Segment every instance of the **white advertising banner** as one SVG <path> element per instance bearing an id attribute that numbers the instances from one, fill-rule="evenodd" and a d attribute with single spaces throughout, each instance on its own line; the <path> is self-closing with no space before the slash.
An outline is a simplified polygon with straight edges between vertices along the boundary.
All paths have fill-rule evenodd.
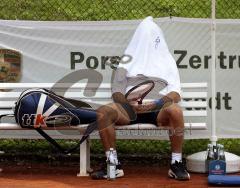
<path id="1" fill-rule="evenodd" d="M 94 69 L 102 74 L 104 83 L 110 83 L 112 71 L 116 66 L 132 36 L 137 26 L 141 20 L 125 21 L 79 22 L 14 21 L 0 20 L 0 65 L 1 69 L 0 76 L 0 82 L 16 82 L 27 83 L 31 82 L 44 83 L 54 83 L 73 72 L 82 69 Z M 240 45 L 239 41 L 240 37 L 240 21 L 236 20 L 217 20 L 216 41 L 216 95 L 217 115 L 216 113 L 217 137 L 232 138 L 240 137 L 239 114 L 239 88 L 238 84 L 240 81 L 239 71 L 240 67 Z M 207 19 L 163 18 L 153 19 L 162 29 L 167 43 L 172 54 L 175 59 L 180 72 L 181 82 L 209 82 L 208 96 L 211 96 L 211 20 Z M 210 106 L 207 120 L 208 126 L 208 130 L 200 131 L 193 136 L 196 138 L 209 138 L 211 133 L 211 113 Z M 8 62 L 12 61 L 12 73 L 7 76 L 5 70 L 9 67 L 3 62 L 8 58 Z"/>

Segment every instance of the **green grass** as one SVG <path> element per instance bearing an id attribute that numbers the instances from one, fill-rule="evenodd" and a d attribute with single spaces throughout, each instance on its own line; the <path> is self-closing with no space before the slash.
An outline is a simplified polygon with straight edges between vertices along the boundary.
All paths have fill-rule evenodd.
<path id="1" fill-rule="evenodd" d="M 211 15 L 211 0 L 139 0 L 69 0 L 1 0 L 0 7 L 0 19 L 39 20 L 117 20 L 136 19 L 140 19 L 150 15 L 156 17 L 174 16 L 200 18 L 209 18 Z M 217 0 L 217 18 L 240 18 L 240 1 L 232 0 Z"/>

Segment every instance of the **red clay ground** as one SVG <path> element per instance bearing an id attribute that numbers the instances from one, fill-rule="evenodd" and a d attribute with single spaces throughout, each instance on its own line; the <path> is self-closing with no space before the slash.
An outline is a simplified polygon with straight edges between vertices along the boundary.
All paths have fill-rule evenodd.
<path id="1" fill-rule="evenodd" d="M 124 168 L 125 176 L 114 181 L 100 180 L 92 180 L 88 177 L 77 177 L 76 175 L 78 171 L 78 166 L 63 167 L 57 166 L 50 166 L 47 164 L 42 164 L 18 165 L 18 166 L 2 164 L 3 172 L 0 173 L 0 187 L 7 188 L 64 188 L 81 187 L 114 188 L 129 188 L 134 187 L 141 188 L 178 188 L 182 187 L 187 188 L 197 188 L 208 187 L 207 180 L 207 176 L 204 174 L 191 174 L 191 181 L 178 181 L 170 179 L 166 176 L 168 168 L 166 167 L 150 167 L 146 166 L 142 167 L 138 166 L 129 166 Z"/>

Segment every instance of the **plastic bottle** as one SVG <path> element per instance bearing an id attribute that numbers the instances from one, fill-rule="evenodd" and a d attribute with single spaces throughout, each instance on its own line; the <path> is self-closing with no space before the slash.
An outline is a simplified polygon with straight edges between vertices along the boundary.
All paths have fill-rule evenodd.
<path id="1" fill-rule="evenodd" d="M 224 147 L 225 146 L 221 145 L 219 147 L 219 160 L 221 160 L 225 161 Z"/>
<path id="2" fill-rule="evenodd" d="M 107 179 L 110 180 L 115 180 L 116 178 L 116 165 L 113 158 L 114 154 L 113 153 L 113 148 L 110 148 L 110 152 L 107 160 Z"/>
<path id="3" fill-rule="evenodd" d="M 214 160 L 214 148 L 212 144 L 210 144 L 209 153 L 208 159 L 210 160 Z"/>
<path id="4" fill-rule="evenodd" d="M 210 146 L 210 145 L 209 143 L 207 149 L 206 154 L 205 165 L 205 169 L 207 173 L 208 172 L 209 160 Z"/>
<path id="5" fill-rule="evenodd" d="M 219 160 L 219 153 L 221 149 L 221 144 L 217 144 L 216 147 L 216 160 Z"/>
<path id="6" fill-rule="evenodd" d="M 217 160 L 218 158 L 218 143 L 217 145 L 213 145 L 213 148 L 214 160 Z"/>
<path id="7" fill-rule="evenodd" d="M 207 152 L 206 163 L 205 162 L 206 172 L 210 171 L 209 170 L 209 162 L 212 160 L 214 160 L 214 158 L 213 145 L 212 144 L 208 144 Z"/>
<path id="8" fill-rule="evenodd" d="M 206 161 L 208 159 L 210 154 L 210 150 L 211 144 L 208 144 L 207 151 Z"/>

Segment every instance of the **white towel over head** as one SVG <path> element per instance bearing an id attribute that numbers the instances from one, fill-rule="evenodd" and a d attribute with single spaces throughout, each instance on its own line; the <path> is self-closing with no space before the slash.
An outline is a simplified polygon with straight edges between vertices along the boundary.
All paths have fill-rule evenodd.
<path id="1" fill-rule="evenodd" d="M 179 74 L 177 68 L 176 63 L 169 50 L 162 31 L 158 25 L 154 22 L 152 17 L 147 17 L 140 23 L 135 32 L 131 40 L 124 53 L 126 55 L 131 57 L 131 59 L 128 63 L 120 62 L 119 67 L 126 69 L 127 73 L 126 77 L 133 77 L 141 74 L 148 77 L 154 77 L 159 78 L 166 81 L 169 85 L 166 92 L 170 92 L 169 90 L 178 92 L 180 95 L 180 81 Z"/>

